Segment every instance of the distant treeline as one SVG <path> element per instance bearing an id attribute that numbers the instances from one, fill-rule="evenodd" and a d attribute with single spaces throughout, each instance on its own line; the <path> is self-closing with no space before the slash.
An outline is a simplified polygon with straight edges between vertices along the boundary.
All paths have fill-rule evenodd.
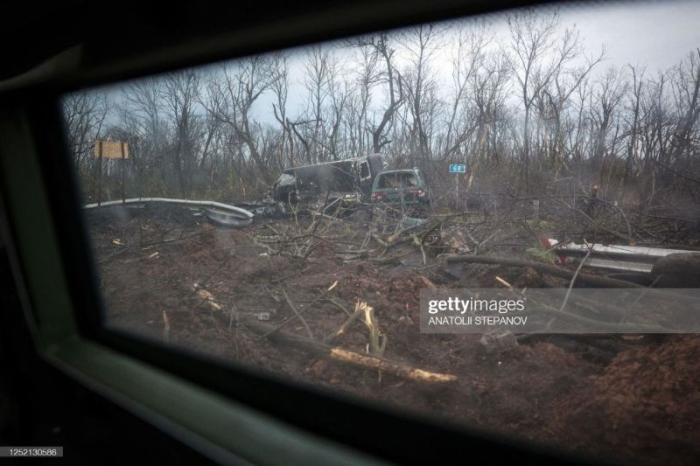
<path id="1" fill-rule="evenodd" d="M 684 60 L 664 72 L 652 73 L 639 66 L 603 67 L 604 51 L 584 50 L 578 30 L 560 25 L 557 14 L 526 12 L 509 15 L 509 37 L 496 40 L 488 28 L 475 23 L 423 26 L 395 33 L 377 34 L 334 44 L 310 47 L 305 52 L 302 83 L 290 83 L 290 58 L 283 53 L 256 56 L 205 70 L 189 70 L 127 84 L 117 91 L 80 93 L 67 97 L 64 106 L 70 142 L 87 200 L 95 201 L 98 177 L 93 145 L 97 137 L 128 141 L 131 157 L 126 163 L 126 195 L 198 197 L 232 201 L 260 197 L 284 167 L 380 152 L 391 166 L 423 168 L 437 194 L 455 186 L 447 173 L 447 163 L 469 163 L 468 189 L 526 195 L 573 189 L 585 192 L 596 183 L 603 195 L 621 202 L 641 204 L 679 197 L 694 203 L 700 191 L 700 139 L 699 124 L 700 50 L 690 51 Z M 103 178 L 105 199 L 121 195 L 120 161 L 105 161 Z M 288 93 L 303 92 L 304 109 L 291 113 Z M 451 55 L 450 67 L 436 65 L 438 56 Z"/>

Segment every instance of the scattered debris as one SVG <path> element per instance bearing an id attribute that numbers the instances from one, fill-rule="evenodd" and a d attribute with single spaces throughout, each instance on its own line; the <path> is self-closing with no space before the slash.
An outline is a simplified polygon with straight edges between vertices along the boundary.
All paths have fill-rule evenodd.
<path id="1" fill-rule="evenodd" d="M 212 293 L 207 290 L 203 288 L 196 282 L 193 287 L 193 288 L 199 298 L 213 310 L 219 311 L 222 310 L 222 306 L 216 302 Z"/>
<path id="2" fill-rule="evenodd" d="M 636 291 L 652 289 L 600 268 L 586 266 L 596 248 L 578 269 L 584 254 L 559 256 L 560 251 L 540 243 L 540 237 L 553 238 L 556 232 L 542 202 L 537 222 L 523 221 L 509 212 L 504 202 L 497 214 L 441 212 L 416 220 L 378 205 L 366 215 L 346 215 L 311 209 L 276 219 L 265 217 L 242 228 L 222 228 L 180 206 L 155 204 L 117 216 L 117 210 L 91 208 L 88 218 L 96 249 L 110 324 L 297 380 L 348 391 L 364 398 L 406 406 L 455 419 L 471 419 L 476 426 L 521 434 L 540 441 L 576 436 L 586 448 L 595 445 L 603 454 L 618 448 L 596 434 L 608 431 L 606 408 L 620 392 L 602 389 L 592 398 L 592 384 L 614 363 L 609 382 L 617 371 L 634 373 L 636 360 L 620 356 L 635 349 L 650 357 L 664 344 L 678 344 L 678 383 L 689 383 L 694 355 L 685 350 L 698 338 L 672 335 L 515 335 L 504 331 L 478 335 L 419 335 L 419 293 L 421 289 L 504 287 L 503 294 L 546 288 L 605 286 L 632 288 Z M 687 422 L 681 430 L 671 417 L 656 416 L 654 421 L 666 434 L 643 433 L 650 439 L 669 443 L 700 434 L 700 426 Z M 597 309 L 613 315 L 624 314 L 625 309 L 609 309 L 612 304 L 584 302 L 573 292 L 563 312 L 581 312 L 586 319 L 594 318 Z M 648 278 L 674 276 L 673 270 L 697 270 L 670 254 L 655 261 Z M 637 382 L 635 403 L 642 408 L 647 400 L 661 400 L 663 388 L 646 379 Z M 638 440 L 636 431 L 628 430 L 624 442 L 641 452 L 648 443 Z M 646 413 L 641 409 L 629 415 L 616 411 L 620 421 L 632 425 Z M 563 299 L 552 306 L 552 315 L 560 316 Z M 586 399 L 594 399 L 594 409 L 580 410 Z M 534 245 L 543 257 L 525 252 Z M 116 238 L 124 244 L 117 248 L 111 241 Z M 609 331 L 620 331 L 618 322 Z"/>
<path id="3" fill-rule="evenodd" d="M 365 302 L 358 301 L 355 312 L 361 311 L 364 317 L 364 322 L 369 331 L 369 341 L 366 347 L 366 352 L 373 355 L 380 356 L 384 354 L 387 342 L 387 336 L 380 330 L 374 313 L 374 309 Z"/>
<path id="4" fill-rule="evenodd" d="M 234 213 L 223 210 L 211 208 L 213 209 L 206 209 L 207 218 L 212 222 L 218 225 L 226 227 L 234 227 L 238 228 L 249 225 L 251 222 L 252 218 L 243 217 L 238 213 Z"/>
<path id="5" fill-rule="evenodd" d="M 429 371 L 413 367 L 396 361 L 392 361 L 375 355 L 365 355 L 335 346 L 329 346 L 313 339 L 290 334 L 280 331 L 276 331 L 268 325 L 252 321 L 246 321 L 245 325 L 256 333 L 263 335 L 278 343 L 303 350 L 319 357 L 327 357 L 332 360 L 358 367 L 381 371 L 399 377 L 419 382 L 432 383 L 454 382 L 458 379 L 455 375 Z"/>
<path id="6" fill-rule="evenodd" d="M 483 334 L 479 341 L 479 342 L 487 353 L 501 353 L 512 350 L 518 346 L 518 342 L 514 334 L 507 330 L 497 329 Z"/>
<path id="7" fill-rule="evenodd" d="M 463 264 L 474 263 L 491 264 L 515 267 L 527 267 L 555 276 L 570 279 L 574 278 L 575 272 L 567 269 L 548 264 L 526 260 L 489 256 L 465 255 L 451 255 L 444 258 L 448 264 Z M 635 283 L 617 279 L 582 273 L 578 273 L 578 281 L 603 288 L 637 288 L 642 286 Z"/>
<path id="8" fill-rule="evenodd" d="M 167 314 L 165 310 L 162 311 L 163 325 L 163 339 L 166 343 L 170 342 L 170 322 Z"/>
<path id="9" fill-rule="evenodd" d="M 684 250 L 637 246 L 592 244 L 586 243 L 579 244 L 575 243 L 560 244 L 555 239 L 549 239 L 549 243 L 553 246 L 557 254 L 564 257 L 579 258 L 587 256 L 583 262 L 585 266 L 627 272 L 634 272 L 651 273 L 655 263 L 669 256 L 683 254 L 689 257 L 700 256 L 698 252 Z M 700 282 L 695 280 L 696 284 Z"/>

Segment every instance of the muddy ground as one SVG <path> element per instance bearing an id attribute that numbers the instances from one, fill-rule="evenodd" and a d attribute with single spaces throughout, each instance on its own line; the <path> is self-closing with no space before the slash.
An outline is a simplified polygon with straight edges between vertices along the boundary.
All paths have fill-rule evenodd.
<path id="1" fill-rule="evenodd" d="M 495 276 L 521 286 L 557 286 L 550 279 L 531 269 L 470 265 L 460 274 L 448 273 L 427 247 L 422 253 L 410 244 L 376 259 L 376 240 L 369 240 L 366 219 L 346 219 L 338 226 L 310 228 L 310 218 L 261 221 L 242 229 L 219 228 L 184 208 L 92 211 L 88 217 L 111 324 L 151 337 L 325 387 L 459 421 L 467 425 L 626 462 L 657 464 L 700 464 L 700 338 L 696 336 L 543 336 L 521 340 L 515 347 L 488 352 L 477 335 L 429 335 L 419 333 L 418 292 L 427 286 L 498 286 Z M 388 339 L 383 357 L 427 370 L 457 375 L 457 382 L 445 385 L 410 381 L 376 371 L 350 367 L 269 341 L 245 327 L 250 318 L 288 333 L 324 340 L 343 324 L 359 299 L 373 306 L 379 326 Z M 368 328 L 359 320 L 331 344 L 365 354 L 368 341 Z M 499 254 L 512 254 L 519 247 L 511 237 L 498 246 Z M 305 321 L 294 317 L 285 293 Z"/>

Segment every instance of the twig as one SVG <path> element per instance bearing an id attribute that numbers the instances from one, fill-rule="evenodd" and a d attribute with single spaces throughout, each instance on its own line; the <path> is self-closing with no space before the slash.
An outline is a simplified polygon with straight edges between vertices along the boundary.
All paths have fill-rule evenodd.
<path id="1" fill-rule="evenodd" d="M 347 315 L 350 316 L 351 314 L 346 307 L 335 298 L 331 297 L 332 298 L 328 298 L 328 301 L 335 305 L 337 307 L 341 310 Z"/>
<path id="2" fill-rule="evenodd" d="M 363 313 L 361 309 L 356 309 L 344 322 L 339 329 L 335 332 L 327 336 L 324 340 L 325 343 L 329 343 L 335 339 L 339 337 L 345 333 L 352 323 L 356 321 Z"/>
<path id="3" fill-rule="evenodd" d="M 162 316 L 164 325 L 163 332 L 163 338 L 166 343 L 170 343 L 170 322 L 167 314 L 165 310 L 162 310 Z"/>
<path id="4" fill-rule="evenodd" d="M 309 338 L 313 340 L 314 338 L 311 330 L 305 319 L 302 317 L 300 312 L 298 311 L 286 292 L 286 289 L 283 288 L 282 290 L 284 298 L 289 306 L 296 316 L 302 323 L 305 328 Z"/>
<path id="5" fill-rule="evenodd" d="M 571 279 L 566 293 L 563 301 L 559 309 L 560 312 L 563 312 L 564 308 L 565 308 L 575 282 L 585 262 L 590 255 L 592 251 L 592 247 L 588 249 L 588 250 L 584 258 L 580 262 L 574 274 Z"/>

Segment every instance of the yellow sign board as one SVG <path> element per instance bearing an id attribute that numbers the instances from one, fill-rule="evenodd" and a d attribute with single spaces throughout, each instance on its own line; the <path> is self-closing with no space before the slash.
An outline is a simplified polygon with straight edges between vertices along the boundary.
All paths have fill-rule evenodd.
<path id="1" fill-rule="evenodd" d="M 122 141 L 104 140 L 96 140 L 95 145 L 95 152 L 94 154 L 96 158 L 113 159 L 129 159 L 129 152 L 128 143 Z"/>

